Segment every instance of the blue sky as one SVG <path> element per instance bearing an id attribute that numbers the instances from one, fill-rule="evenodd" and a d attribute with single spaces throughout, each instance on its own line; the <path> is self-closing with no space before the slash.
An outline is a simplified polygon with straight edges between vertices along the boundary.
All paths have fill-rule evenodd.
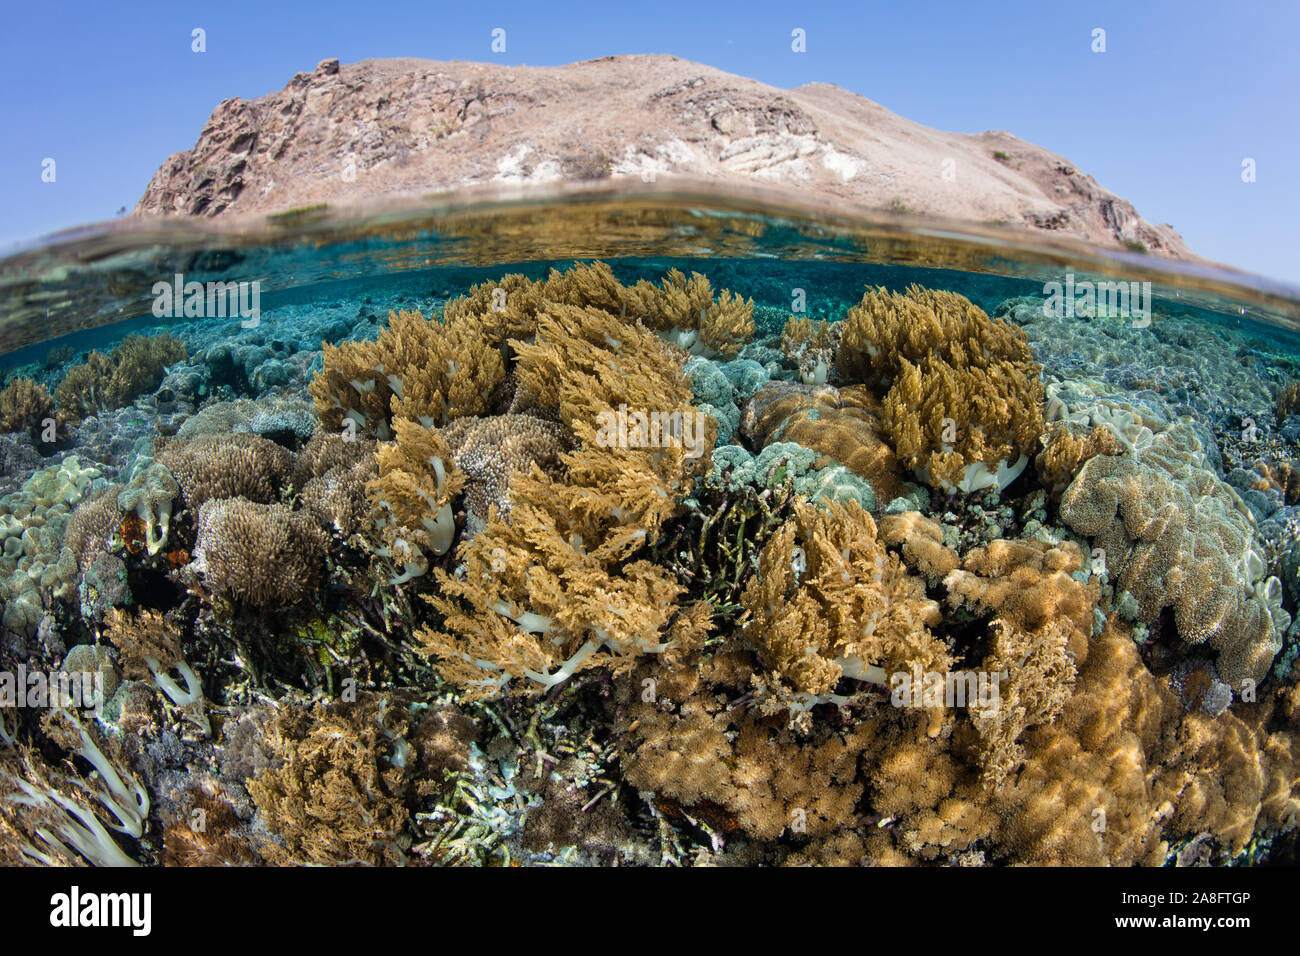
<path id="1" fill-rule="evenodd" d="M 693 2 L 573 3 L 311 2 L 7 2 L 0 11 L 0 123 L 5 131 L 0 156 L 0 248 L 62 228 L 107 218 L 135 204 L 154 171 L 170 153 L 192 146 L 212 109 L 227 96 L 253 98 L 282 88 L 292 75 L 334 55 L 344 62 L 395 56 L 555 65 L 617 53 L 670 53 L 785 88 L 819 80 L 839 84 L 915 121 L 960 133 L 1000 128 L 1061 154 L 1157 222 L 1170 222 L 1200 255 L 1300 284 L 1300 58 L 1293 47 L 1300 28 L 1300 4 L 1294 1 L 1061 3 L 881 2 Z M 798 26 L 807 32 L 807 53 L 790 52 L 790 32 Z M 1240 165 L 1246 156 L 1256 160 L 1257 181 L 1243 184 Z M 491 30 L 507 30 L 507 53 L 491 52 Z M 57 161 L 55 183 L 41 182 L 41 163 L 47 156 Z M 1090 52 L 1091 30 L 1106 29 L 1106 53 Z M 191 52 L 191 29 L 206 30 L 207 53 Z"/>

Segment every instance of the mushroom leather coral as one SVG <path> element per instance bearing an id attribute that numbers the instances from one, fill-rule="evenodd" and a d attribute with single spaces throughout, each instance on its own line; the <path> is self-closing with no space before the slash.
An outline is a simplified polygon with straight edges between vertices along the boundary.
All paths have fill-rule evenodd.
<path id="1" fill-rule="evenodd" d="M 829 501 L 820 506 L 797 501 L 790 521 L 772 537 L 761 553 L 758 571 L 742 597 L 752 617 L 745 631 L 767 667 L 789 682 L 800 694 L 823 695 L 832 692 L 842 675 L 885 683 L 893 673 L 919 667 L 922 672 L 947 672 L 951 660 L 945 646 L 929 629 L 940 622 L 939 605 L 926 597 L 924 581 L 907 573 L 906 567 L 877 540 L 873 518 L 852 500 L 845 507 Z"/>
<path id="2" fill-rule="evenodd" d="M 862 386 L 840 388 L 778 382 L 765 385 L 755 393 L 745 407 L 741 423 L 742 433 L 759 448 L 778 442 L 794 442 L 846 467 L 871 484 L 877 503 L 886 504 L 901 493 L 901 470 L 894 452 L 881 436 L 883 431 L 880 402 Z M 816 468 L 829 463 L 819 459 Z"/>
<path id="3" fill-rule="evenodd" d="M 864 382 L 883 395 L 885 429 L 900 460 L 933 486 L 968 491 L 997 484 L 1005 486 L 1023 466 L 1023 458 L 1036 451 L 1043 427 L 1041 367 L 1035 362 L 1022 330 L 992 318 L 962 295 L 912 286 L 903 294 L 870 289 L 846 317 L 837 360 L 839 374 L 845 382 Z"/>
<path id="4" fill-rule="evenodd" d="M 1290 616 L 1280 608 L 1280 585 L 1275 578 L 1264 578 L 1264 564 L 1257 547 L 1253 517 L 1234 491 L 1205 467 L 1201 444 L 1190 426 L 1180 423 L 1156 435 L 1146 447 L 1124 456 L 1095 456 L 1087 462 L 1062 496 L 1060 517 L 1078 533 L 1090 536 L 1102 551 L 1111 577 L 1138 600 L 1140 621 L 1153 622 L 1164 607 L 1172 607 L 1179 635 L 1187 644 L 1206 644 L 1218 652 L 1217 669 L 1227 683 L 1239 687 L 1242 680 L 1262 681 L 1279 649 Z"/>

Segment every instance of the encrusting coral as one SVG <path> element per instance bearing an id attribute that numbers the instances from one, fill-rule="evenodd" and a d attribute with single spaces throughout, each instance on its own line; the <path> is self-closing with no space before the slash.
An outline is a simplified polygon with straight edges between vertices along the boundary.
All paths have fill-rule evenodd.
<path id="1" fill-rule="evenodd" d="M 883 394 L 883 422 L 898 458 L 930 485 L 966 492 L 994 486 L 1004 488 L 1022 472 L 1030 454 L 1036 452 L 1043 427 L 1041 367 L 1035 362 L 1023 332 L 1008 323 L 991 318 L 962 295 L 912 286 L 903 294 L 870 289 L 846 317 L 836 364 L 844 382 L 862 382 Z"/>

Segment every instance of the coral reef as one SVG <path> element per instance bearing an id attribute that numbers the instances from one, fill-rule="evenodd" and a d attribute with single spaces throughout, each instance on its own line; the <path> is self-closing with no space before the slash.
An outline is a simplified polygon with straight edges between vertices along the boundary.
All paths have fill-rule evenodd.
<path id="1" fill-rule="evenodd" d="M 571 432 L 578 447 L 560 457 L 566 477 L 560 482 L 536 467 L 511 481 L 509 517 L 498 514 L 457 553 L 463 571 L 436 574 L 441 594 L 429 598 L 445 619 L 444 630 L 425 629 L 419 636 L 427 652 L 437 656 L 442 673 L 472 696 L 491 696 L 516 677 L 548 689 L 583 669 L 665 650 L 664 631 L 673 616 L 680 587 L 667 572 L 636 555 L 655 540 L 663 524 L 692 486 L 691 464 L 682 438 L 663 434 L 657 443 L 635 431 L 612 443 L 601 429 L 617 418 L 617 409 L 642 409 L 680 417 L 693 413 L 682 363 L 656 336 L 591 307 L 557 306 L 539 317 L 534 343 L 516 342 L 518 386 L 529 393 L 533 405 L 554 414 Z"/>
<path id="2" fill-rule="evenodd" d="M 781 340 L 781 349 L 785 357 L 796 364 L 802 382 L 806 385 L 825 385 L 835 362 L 835 357 L 844 328 L 843 322 L 818 321 L 799 317 L 792 317 L 785 326 Z"/>
<path id="3" fill-rule="evenodd" d="M 757 574 L 742 598 L 752 616 L 745 635 L 759 648 L 762 662 L 800 694 L 815 697 L 830 694 L 843 676 L 885 684 L 895 672 L 946 671 L 951 662 L 945 646 L 929 632 L 941 619 L 938 605 L 926 597 L 924 581 L 914 577 L 878 542 L 872 517 L 853 501 L 844 506 L 833 503 L 816 506 L 796 502 L 792 519 L 764 547 Z"/>
<path id="4" fill-rule="evenodd" d="M 13 377 L 0 393 L 0 432 L 27 432 L 34 442 L 40 442 L 50 423 L 55 422 L 55 408 L 54 401 L 45 387 L 29 378 Z"/>
<path id="5" fill-rule="evenodd" d="M 294 466 L 294 455 L 285 448 L 267 439 L 251 434 L 207 435 L 186 440 L 176 439 L 160 440 L 156 460 L 173 475 L 188 508 L 196 512 L 209 500 L 239 498 L 263 504 L 278 501 Z"/>
<path id="6" fill-rule="evenodd" d="M 817 452 L 825 459 L 842 465 L 871 484 L 876 502 L 887 503 L 901 492 L 901 469 L 892 449 L 882 438 L 881 404 L 864 388 L 857 386 L 844 387 L 799 385 L 788 383 L 771 383 L 759 389 L 745 406 L 741 422 L 742 435 L 757 447 L 763 448 L 775 442 L 794 442 Z M 819 459 L 817 467 L 825 467 L 828 461 Z"/>
<path id="7" fill-rule="evenodd" d="M 384 701 L 368 698 L 353 704 L 283 709 L 271 726 L 268 739 L 276 764 L 248 782 L 248 789 L 270 832 L 278 838 L 259 847 L 264 858 L 276 865 L 332 864 L 337 865 L 388 865 L 404 862 L 405 854 L 399 840 L 409 815 L 403 799 L 412 782 L 401 755 L 409 720 L 400 708 L 385 706 Z"/>

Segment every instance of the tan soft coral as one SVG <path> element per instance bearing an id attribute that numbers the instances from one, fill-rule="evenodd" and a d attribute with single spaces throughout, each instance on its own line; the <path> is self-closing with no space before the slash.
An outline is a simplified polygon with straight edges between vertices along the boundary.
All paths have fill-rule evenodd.
<path id="1" fill-rule="evenodd" d="M 43 434 L 47 434 L 47 422 L 55 421 L 55 408 L 54 401 L 45 387 L 29 378 L 14 377 L 0 393 L 0 432 L 26 432 L 35 441 L 40 441 Z"/>
<path id="2" fill-rule="evenodd" d="M 529 389 L 539 407 L 562 422 L 575 437 L 577 448 L 561 456 L 564 480 L 555 479 L 534 464 L 531 473 L 514 475 L 509 487 L 509 517 L 498 514 L 457 554 L 464 568 L 454 576 L 437 571 L 441 593 L 430 599 L 445 619 L 444 630 L 427 629 L 420 635 L 426 650 L 439 658 L 443 674 L 474 696 L 489 696 L 515 677 L 549 688 L 586 666 L 630 660 L 639 654 L 662 652 L 681 588 L 669 572 L 638 556 L 691 487 L 686 451 L 680 441 L 622 448 L 601 439 L 601 428 L 620 405 L 664 413 L 693 414 L 681 360 L 651 333 L 594 308 L 551 306 L 539 319 L 535 343 L 516 342 L 519 384 Z"/>
<path id="3" fill-rule="evenodd" d="M 166 333 L 150 337 L 129 334 L 112 353 L 90 352 L 85 361 L 70 367 L 55 391 L 55 397 L 63 420 L 73 424 L 79 423 L 86 416 L 126 405 L 139 395 L 156 387 L 162 379 L 165 366 L 186 358 L 186 351 L 181 341 Z"/>
<path id="4" fill-rule="evenodd" d="M 629 784 L 656 796 L 662 812 L 684 814 L 710 822 L 721 837 L 737 829 L 759 840 L 773 840 L 787 833 L 802 838 L 821 838 L 848 831 L 858 823 L 856 805 L 863 791 L 857 776 L 857 760 L 868 739 L 865 726 L 844 733 L 819 725 L 809 738 L 790 730 L 784 718 L 762 715 L 755 707 L 727 707 L 727 699 L 743 693 L 754 670 L 751 653 L 731 649 L 706 660 L 692 656 L 680 662 L 644 663 L 625 681 L 619 682 L 621 720 L 617 728 L 627 752 L 623 768 Z M 653 696 L 642 689 L 652 685 Z"/>
<path id="5" fill-rule="evenodd" d="M 781 343 L 781 350 L 785 357 L 797 365 L 803 383 L 807 385 L 825 385 L 835 364 L 835 354 L 839 345 L 844 326 L 844 322 L 816 321 L 801 317 L 791 317 L 784 328 Z"/>
<path id="6" fill-rule="evenodd" d="M 258 847 L 263 856 L 274 865 L 391 865 L 405 862 L 403 834 L 410 816 L 405 802 L 412 785 L 407 768 L 396 758 L 409 724 L 405 711 L 378 698 L 365 697 L 352 704 L 317 704 L 309 710 L 293 706 L 282 708 L 267 736 L 276 764 L 248 782 L 247 788 L 267 829 L 278 839 Z"/>
<path id="7" fill-rule="evenodd" d="M 847 315 L 837 359 L 839 373 L 844 381 L 864 382 L 884 395 L 884 425 L 900 460 L 934 486 L 967 491 L 995 485 L 1004 487 L 1022 470 L 1029 454 L 1036 452 L 1043 427 L 1041 367 L 1034 361 L 1023 331 L 991 317 L 961 295 L 912 286 L 903 294 L 870 289 Z"/>
<path id="8" fill-rule="evenodd" d="M 1100 424 L 1085 432 L 1082 428 L 1067 422 L 1052 422 L 1044 436 L 1045 446 L 1035 459 L 1035 466 L 1044 483 L 1054 495 L 1059 495 L 1074 478 L 1088 460 L 1098 455 L 1121 455 L 1125 450 L 1112 429 Z"/>
<path id="9" fill-rule="evenodd" d="M 486 413 L 489 399 L 506 374 L 501 354 L 489 341 L 473 315 L 451 321 L 426 320 L 419 311 L 390 312 L 389 323 L 375 342 L 347 342 L 340 346 L 323 343 L 323 369 L 309 386 L 323 428 L 338 432 L 347 420 L 362 433 L 386 440 L 392 437 L 392 418 L 402 417 L 434 428 L 460 416 Z"/>
<path id="10" fill-rule="evenodd" d="M 764 664 L 804 695 L 828 695 L 843 676 L 884 683 L 896 672 L 946 672 L 951 662 L 945 645 L 929 631 L 941 621 L 938 605 L 926 597 L 924 582 L 910 574 L 877 539 L 873 520 L 854 500 L 843 506 L 829 502 L 821 506 L 796 501 L 794 517 L 774 535 L 762 551 L 758 572 L 744 593 L 743 602 L 752 616 L 745 634 L 759 650 Z"/>
<path id="11" fill-rule="evenodd" d="M 402 418 L 393 420 L 396 441 L 379 444 L 376 456 L 378 475 L 367 483 L 367 493 L 373 506 L 372 520 L 379 539 L 373 553 L 402 569 L 389 583 L 398 584 L 424 574 L 428 566 L 427 554 L 442 555 L 451 549 L 456 529 L 452 501 L 463 489 L 465 477 L 453 464 L 451 449 L 439 431 Z"/>
<path id="12" fill-rule="evenodd" d="M 1208 469 L 1199 440 L 1189 425 L 1178 424 L 1155 436 L 1146 447 L 1123 456 L 1097 456 L 1088 461 L 1062 496 L 1060 517 L 1078 533 L 1090 536 L 1103 554 L 1111 579 L 1137 599 L 1140 621 L 1153 623 L 1163 608 L 1172 607 L 1179 636 L 1188 644 L 1205 644 L 1218 652 L 1217 665 L 1221 677 L 1238 690 L 1246 679 L 1258 685 L 1268 671 L 1290 618 L 1281 607 L 1281 587 L 1276 578 L 1267 577 L 1251 514 L 1235 492 Z"/>

